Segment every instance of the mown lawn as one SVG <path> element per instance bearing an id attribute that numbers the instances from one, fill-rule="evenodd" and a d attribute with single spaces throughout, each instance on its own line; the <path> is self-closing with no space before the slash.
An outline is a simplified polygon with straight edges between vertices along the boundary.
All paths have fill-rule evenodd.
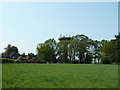
<path id="1" fill-rule="evenodd" d="M 23 64 L 3 64 L 2 67 L 2 84 L 3 88 L 117 88 L 118 86 L 118 65 L 111 65 L 93 64 L 29 64 L 25 63 Z"/>
<path id="2" fill-rule="evenodd" d="M 0 90 L 2 89 L 2 64 L 0 62 Z"/>

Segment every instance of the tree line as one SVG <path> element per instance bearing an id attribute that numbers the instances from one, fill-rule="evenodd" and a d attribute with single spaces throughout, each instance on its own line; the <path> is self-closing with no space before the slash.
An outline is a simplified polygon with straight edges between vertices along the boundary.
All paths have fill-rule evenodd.
<path id="1" fill-rule="evenodd" d="M 109 40 L 100 40 L 102 41 L 94 40 L 90 39 L 89 37 L 83 34 L 77 35 L 70 37 L 60 37 L 59 40 L 61 41 L 57 42 L 56 43 L 55 39 L 49 39 L 47 40 L 43 43 L 39 43 L 36 48 L 36 50 L 37 54 L 35 56 L 34 53 L 28 53 L 27 55 L 24 53 L 20 55 L 17 47 L 13 46 L 9 44 L 5 49 L 5 52 L 1 53 L 3 59 L 4 58 L 16 59 L 20 61 L 32 62 L 36 62 L 43 63 L 41 62 L 58 63 L 82 63 L 86 64 L 97 63 L 109 64 L 114 63 L 119 63 L 120 61 L 120 33 L 117 35 L 115 35 L 115 39 Z"/>

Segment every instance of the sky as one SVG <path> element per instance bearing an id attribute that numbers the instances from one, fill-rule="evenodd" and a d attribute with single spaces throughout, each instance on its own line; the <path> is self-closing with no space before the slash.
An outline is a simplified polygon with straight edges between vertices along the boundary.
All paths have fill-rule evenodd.
<path id="1" fill-rule="evenodd" d="M 118 3 L 116 2 L 5 2 L 0 4 L 2 8 L 0 8 L 0 53 L 4 52 L 4 48 L 9 44 L 14 45 L 12 46 L 17 46 L 18 49 L 20 54 L 24 53 L 35 53 L 36 55 L 36 47 L 39 43 L 43 43 L 44 41 L 48 39 L 53 38 L 58 42 L 58 37 L 61 35 L 73 36 L 79 34 L 83 34 L 94 40 L 100 40 L 104 39 L 109 40 L 114 39 L 114 35 L 118 35 Z"/>

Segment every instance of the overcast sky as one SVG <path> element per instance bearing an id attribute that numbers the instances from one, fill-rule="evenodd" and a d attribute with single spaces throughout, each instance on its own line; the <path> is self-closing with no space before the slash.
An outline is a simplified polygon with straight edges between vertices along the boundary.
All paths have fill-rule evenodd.
<path id="1" fill-rule="evenodd" d="M 79 34 L 84 34 L 88 36 L 88 37 L 92 39 L 97 40 L 108 39 L 106 40 L 114 39 L 114 35 L 118 34 L 118 3 L 116 2 L 23 2 L 25 3 L 19 2 L 8 2 L 6 3 L 2 3 L 2 9 L 0 9 L 0 18 L 1 16 L 0 20 L 0 25 L 2 25 L 2 28 L 0 28 L 0 37 L 1 35 L 0 42 L 0 53 L 4 51 L 4 47 L 5 47 L 9 44 L 11 44 L 18 47 L 20 53 L 36 53 L 36 47 L 38 44 L 43 42 L 48 39 L 53 38 L 58 41 L 58 37 L 61 35 L 59 34 L 71 36 Z"/>

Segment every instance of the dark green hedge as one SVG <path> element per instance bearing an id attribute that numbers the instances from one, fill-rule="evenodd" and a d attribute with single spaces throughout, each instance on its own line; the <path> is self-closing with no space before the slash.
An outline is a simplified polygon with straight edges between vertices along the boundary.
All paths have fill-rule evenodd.
<path id="1" fill-rule="evenodd" d="M 102 64 L 111 64 L 111 58 L 108 56 L 102 56 L 101 59 Z"/>
<path id="2" fill-rule="evenodd" d="M 2 59 L 2 63 L 47 63 L 45 61 L 37 60 L 22 60 L 16 59 L 4 58 L 0 58 Z"/>
<path id="3" fill-rule="evenodd" d="M 4 58 L 2 58 L 2 63 L 16 63 L 20 61 L 21 60 L 16 59 Z"/>

